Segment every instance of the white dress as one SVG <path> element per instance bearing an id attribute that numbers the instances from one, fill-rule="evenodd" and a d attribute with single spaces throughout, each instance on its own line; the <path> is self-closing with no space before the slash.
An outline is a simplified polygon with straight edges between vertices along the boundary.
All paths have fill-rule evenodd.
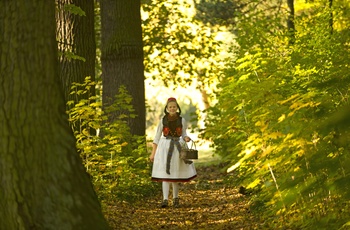
<path id="1" fill-rule="evenodd" d="M 186 164 L 179 156 L 179 152 L 175 144 L 170 164 L 170 175 L 166 171 L 166 167 L 168 151 L 171 143 L 171 139 L 167 139 L 163 134 L 163 124 L 161 119 L 158 126 L 157 131 L 153 143 L 158 145 L 157 146 L 152 169 L 152 180 L 155 181 L 180 182 L 187 182 L 195 178 L 197 175 L 194 163 L 190 164 Z M 179 141 L 182 146 L 185 142 L 183 138 L 187 136 L 186 130 L 187 126 L 184 118 L 182 118 L 182 135 Z"/>

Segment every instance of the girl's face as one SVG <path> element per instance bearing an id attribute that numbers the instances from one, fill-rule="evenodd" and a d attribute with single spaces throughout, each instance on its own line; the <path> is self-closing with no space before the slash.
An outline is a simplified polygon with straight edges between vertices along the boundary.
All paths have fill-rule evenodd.
<path id="1" fill-rule="evenodd" d="M 178 109 L 177 104 L 176 102 L 172 101 L 173 102 L 169 102 L 167 105 L 167 109 L 170 115 L 175 115 Z"/>

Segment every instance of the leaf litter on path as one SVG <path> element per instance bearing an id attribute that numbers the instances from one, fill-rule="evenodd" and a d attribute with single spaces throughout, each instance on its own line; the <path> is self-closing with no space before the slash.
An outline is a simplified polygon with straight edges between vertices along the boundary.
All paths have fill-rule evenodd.
<path id="1" fill-rule="evenodd" d="M 160 204 L 162 197 L 161 186 L 159 186 L 159 192 L 152 197 L 131 204 L 123 202 L 113 205 L 109 205 L 104 211 L 107 219 L 113 229 L 123 230 L 164 229 L 188 229 L 237 230 L 260 229 L 258 221 L 249 211 L 248 202 L 248 198 L 240 194 L 237 188 L 223 182 L 224 178 L 229 176 L 220 172 L 221 168 L 218 166 L 202 166 L 197 168 L 198 176 L 196 179 L 188 183 L 184 183 L 180 184 L 180 207 L 175 209 L 172 205 L 172 190 L 169 194 L 169 208 L 160 208 Z"/>

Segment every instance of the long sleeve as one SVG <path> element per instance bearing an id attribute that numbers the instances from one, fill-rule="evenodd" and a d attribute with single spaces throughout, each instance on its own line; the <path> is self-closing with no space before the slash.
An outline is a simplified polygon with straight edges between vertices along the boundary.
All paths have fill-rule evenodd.
<path id="1" fill-rule="evenodd" d="M 188 136 L 187 133 L 187 122 L 183 117 L 182 119 L 182 138 L 186 138 L 184 137 Z"/>
<path id="2" fill-rule="evenodd" d="M 158 145 L 160 139 L 162 135 L 163 127 L 162 120 L 161 120 L 158 125 L 157 130 L 155 136 L 153 140 L 153 143 Z"/>

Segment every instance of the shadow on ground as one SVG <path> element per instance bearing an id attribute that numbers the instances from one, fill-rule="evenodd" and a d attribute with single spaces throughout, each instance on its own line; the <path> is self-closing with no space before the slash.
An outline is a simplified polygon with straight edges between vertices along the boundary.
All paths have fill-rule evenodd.
<path id="1" fill-rule="evenodd" d="M 133 204 L 121 203 L 108 207 L 108 218 L 113 218 L 108 220 L 114 229 L 209 229 L 213 230 L 220 229 L 231 229 L 235 230 L 246 229 L 259 229 L 259 225 L 256 220 L 250 213 L 248 207 L 248 199 L 239 193 L 236 187 L 223 182 L 227 175 L 222 171 L 222 167 L 218 165 L 207 164 L 207 162 L 202 162 L 197 165 L 198 176 L 195 180 L 189 183 L 181 184 L 180 191 L 180 208 L 173 208 L 170 195 L 170 207 L 163 209 L 159 207 L 162 198 L 161 193 L 161 185 L 159 188 L 159 193 L 148 199 Z"/>

